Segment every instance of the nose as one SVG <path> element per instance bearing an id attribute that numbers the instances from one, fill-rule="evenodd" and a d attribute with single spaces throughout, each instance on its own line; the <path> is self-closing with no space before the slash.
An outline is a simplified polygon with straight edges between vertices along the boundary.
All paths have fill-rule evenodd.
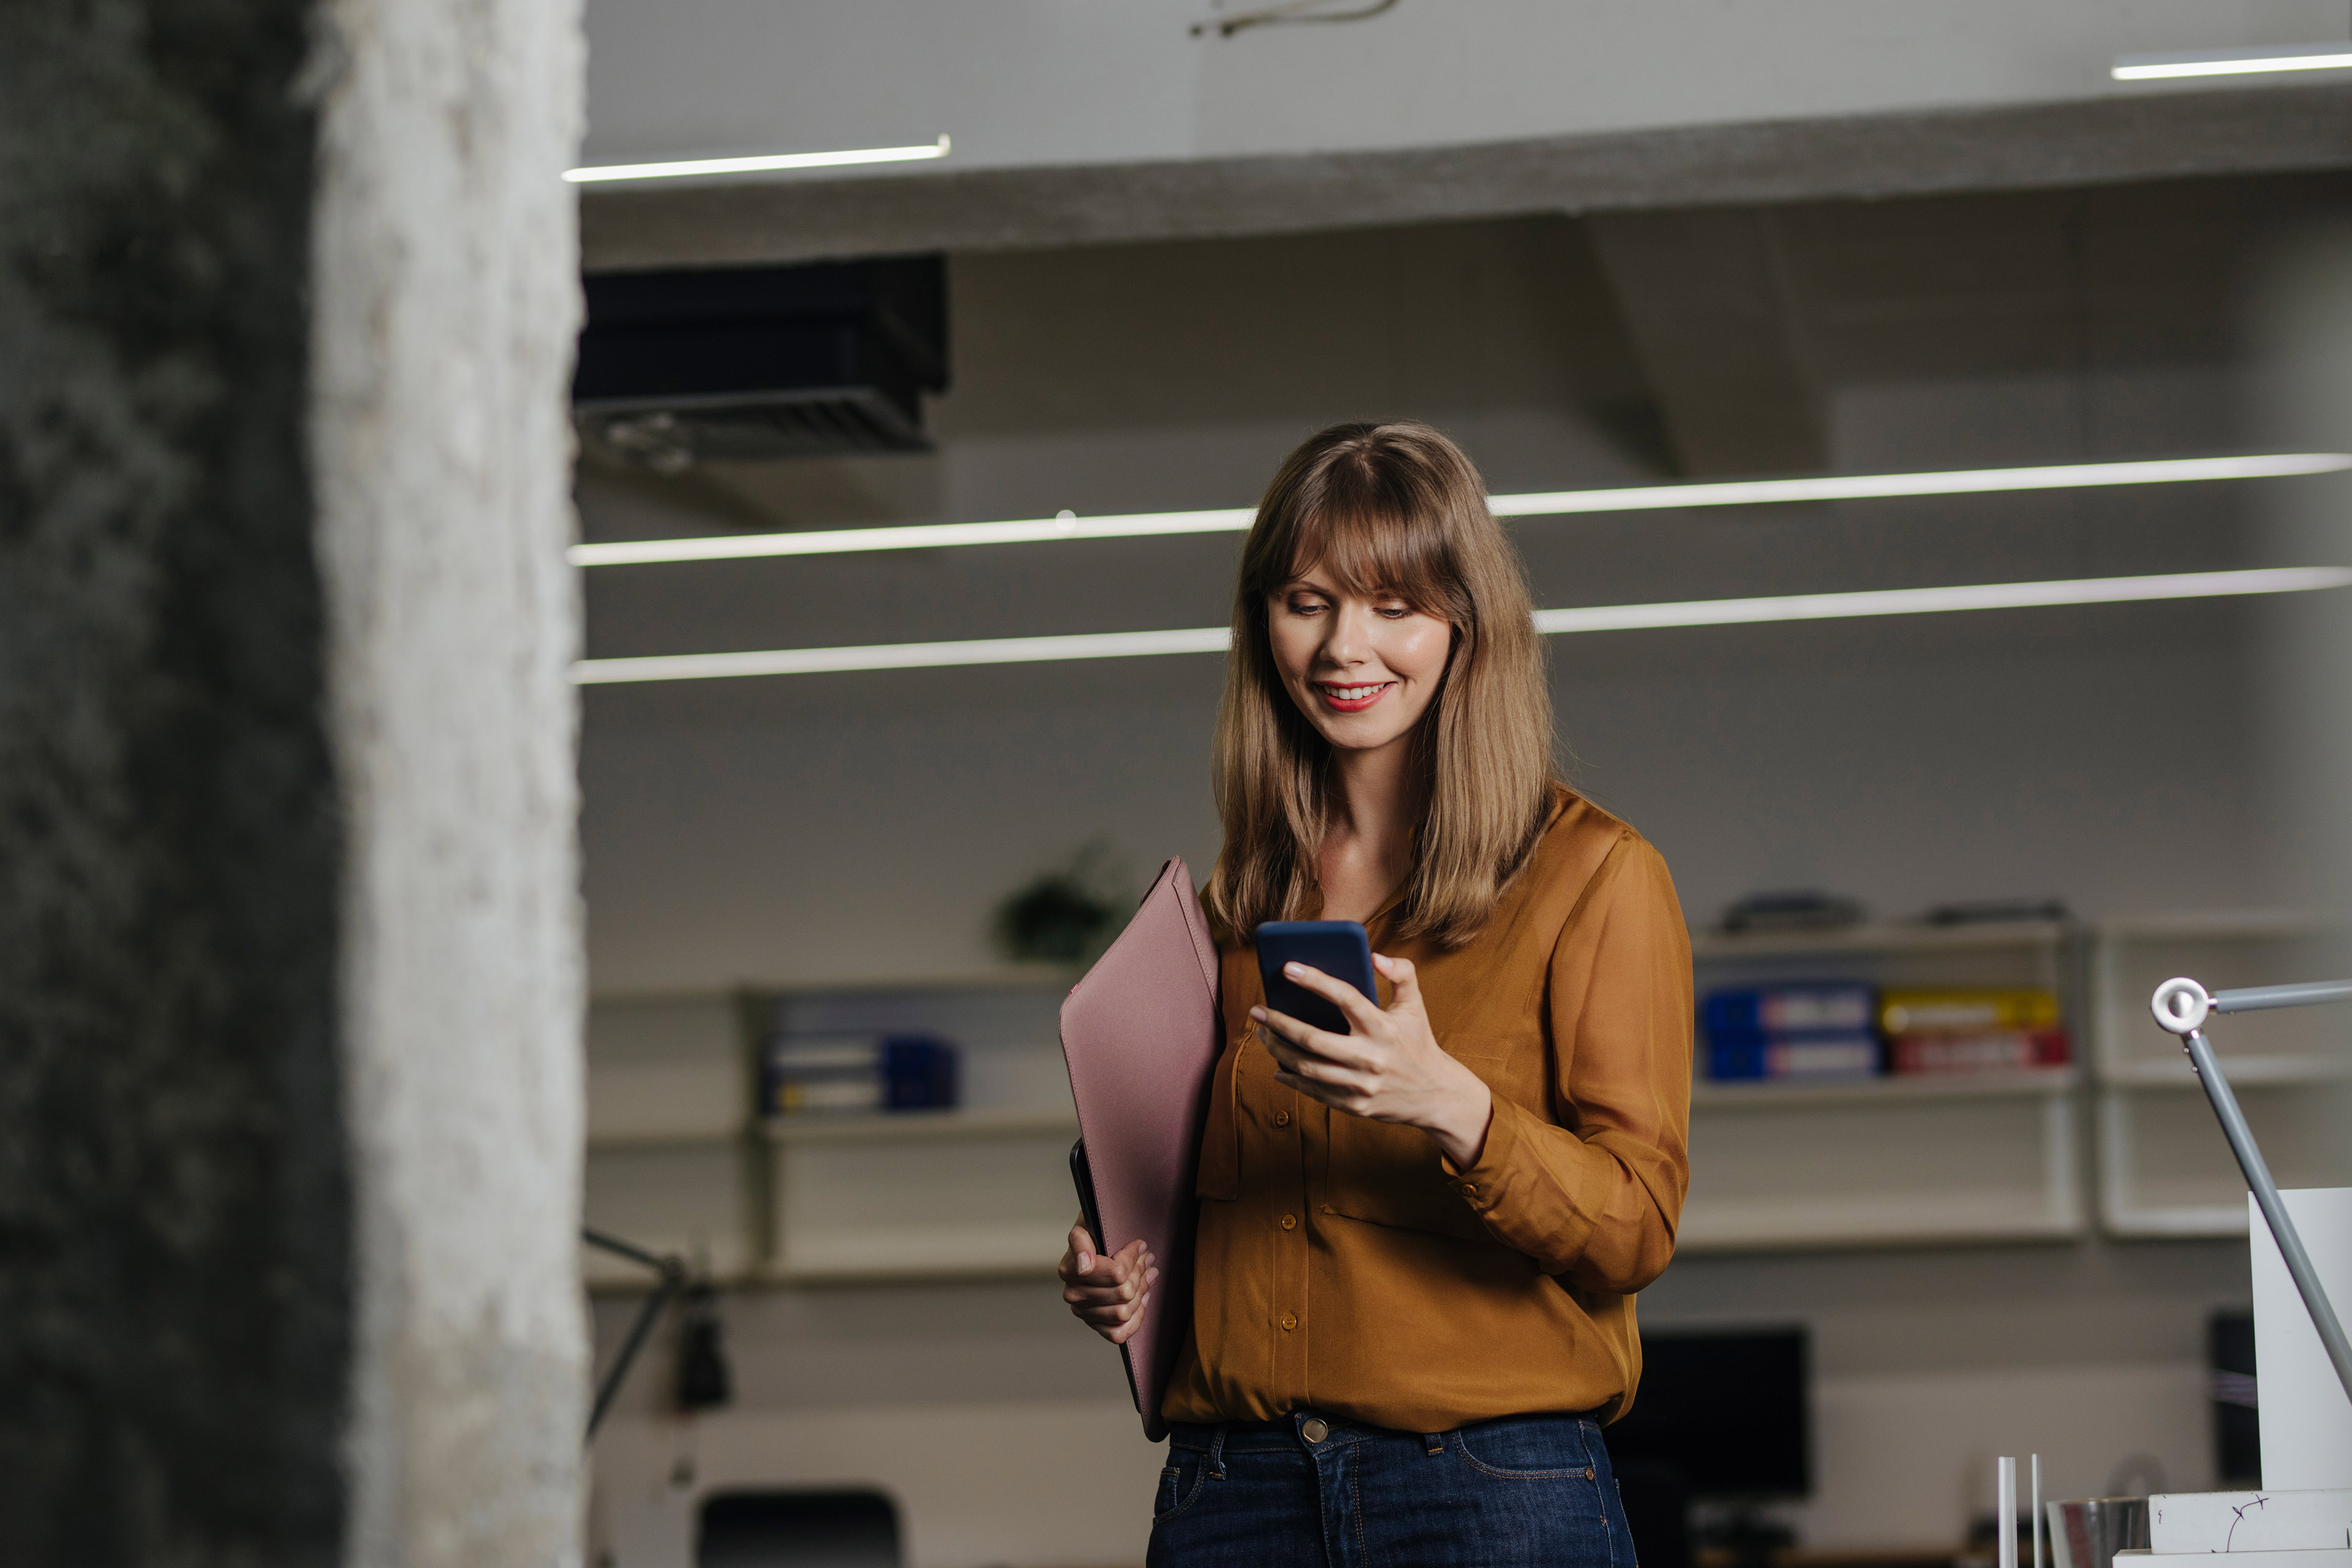
<path id="1" fill-rule="evenodd" d="M 1371 614 L 1369 607 L 1343 601 L 1329 618 L 1326 636 L 1320 651 L 1325 663 L 1344 668 L 1364 663 L 1370 656 L 1370 630 Z"/>

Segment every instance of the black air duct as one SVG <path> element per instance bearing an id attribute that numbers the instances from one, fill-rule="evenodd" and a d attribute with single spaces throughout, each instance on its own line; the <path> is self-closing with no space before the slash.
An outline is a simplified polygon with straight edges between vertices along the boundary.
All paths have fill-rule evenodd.
<path id="1" fill-rule="evenodd" d="M 699 458 L 732 460 L 927 450 L 920 396 L 947 386 L 944 258 L 935 256 L 788 266 L 608 274 L 585 279 L 586 310 L 572 397 L 584 440 L 665 472 L 680 470 Z"/>

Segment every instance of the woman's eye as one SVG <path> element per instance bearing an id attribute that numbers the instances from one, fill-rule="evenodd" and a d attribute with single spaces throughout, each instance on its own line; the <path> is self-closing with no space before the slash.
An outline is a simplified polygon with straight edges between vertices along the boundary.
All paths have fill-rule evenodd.
<path id="1" fill-rule="evenodd" d="M 1412 613 L 1410 606 L 1402 605 L 1385 605 L 1378 607 L 1377 613 L 1389 619 L 1395 620 L 1405 618 Z"/>
<path id="2" fill-rule="evenodd" d="M 1325 607 L 1320 601 L 1306 599 L 1295 599 L 1290 602 L 1289 608 L 1292 613 L 1297 615 L 1310 615 L 1318 613 Z"/>

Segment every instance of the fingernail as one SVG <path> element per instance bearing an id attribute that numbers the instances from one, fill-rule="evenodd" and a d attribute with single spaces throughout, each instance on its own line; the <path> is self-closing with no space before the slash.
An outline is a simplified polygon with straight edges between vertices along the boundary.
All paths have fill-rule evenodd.
<path id="1" fill-rule="evenodd" d="M 1295 962 L 1286 963 L 1284 972 L 1286 977 L 1297 978 L 1302 975 L 1305 971 L 1305 966 L 1300 963 Z"/>
<path id="2" fill-rule="evenodd" d="M 1250 1017 L 1255 1021 L 1264 1021 L 1267 1016 L 1265 1008 L 1255 1006 L 1250 1011 Z"/>

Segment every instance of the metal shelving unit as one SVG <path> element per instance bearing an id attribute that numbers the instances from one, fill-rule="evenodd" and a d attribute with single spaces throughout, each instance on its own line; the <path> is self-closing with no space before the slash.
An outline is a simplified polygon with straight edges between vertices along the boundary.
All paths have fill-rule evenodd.
<path id="1" fill-rule="evenodd" d="M 1070 973 L 1039 968 L 711 994 L 602 998 L 591 1007 L 585 1204 L 587 1223 L 688 1259 L 698 1273 L 726 1284 L 959 1277 L 1050 1272 L 1073 1212 L 1066 1158 L 1076 1131 L 1050 1024 Z M 758 1121 L 756 1040 L 781 1011 L 799 1028 L 931 1027 L 971 1046 L 964 1065 L 982 1103 L 966 1110 Z M 591 1288 L 641 1288 L 640 1271 L 591 1251 L 582 1266 Z"/>
<path id="2" fill-rule="evenodd" d="M 2085 1233 L 2080 1065 L 2018 1071 L 1885 1078 L 1843 1082 L 1731 1084 L 1697 1081 L 1693 1093 L 1693 1184 L 1679 1237 L 1684 1251 L 1752 1251 L 2069 1240 Z M 2032 986 L 2053 990 L 2079 1043 L 2082 940 L 2079 929 L 2053 921 L 1948 926 L 1880 924 L 1820 931 L 1694 937 L 1694 957 L 1701 995 L 1713 985 L 1846 980 L 1918 988 Z"/>
<path id="3" fill-rule="evenodd" d="M 1074 1131 L 1050 1024 L 1070 974 L 1041 969 L 730 994 L 600 1000 L 591 1024 L 587 1210 L 590 1223 L 684 1257 L 722 1280 L 796 1282 L 1045 1273 L 1058 1254 L 1071 1207 L 1065 1159 Z M 1693 1253 L 2068 1240 L 2086 1234 L 2093 1208 L 2086 1177 L 2096 1168 L 2098 1224 L 2118 1237 L 2217 1237 L 2244 1234 L 2244 1188 L 2175 1043 L 2148 1019 L 2145 1000 L 2156 981 L 2187 972 L 2231 986 L 2326 971 L 2320 924 L 2303 916 L 2238 913 L 2114 922 L 2094 931 L 2046 922 L 1952 928 L 1877 924 L 1829 932 L 1694 938 L 1699 985 L 1841 979 L 1913 986 L 2046 986 L 2059 993 L 2079 1059 L 2062 1068 L 1812 1084 L 1699 1084 L 1694 1089 L 1694 1182 L 1680 1239 Z M 970 1075 L 986 1089 L 971 1110 L 758 1124 L 751 1041 L 780 1005 L 811 1029 L 926 1024 L 971 1043 Z M 2336 1140 L 2337 1094 L 2352 1089 L 2352 1055 L 2339 1049 L 2344 1021 L 2312 1010 L 2249 1016 L 2220 1043 L 2249 1116 L 2286 1185 L 2351 1181 Z M 635 1272 L 588 1259 L 591 1285 L 638 1285 Z"/>
<path id="4" fill-rule="evenodd" d="M 1075 1206 L 1066 1159 L 1078 1128 L 1074 1113 L 979 1110 L 797 1120 L 769 1124 L 772 1222 L 766 1272 L 776 1280 L 798 1282 L 1049 1273 L 1063 1249 Z"/>

